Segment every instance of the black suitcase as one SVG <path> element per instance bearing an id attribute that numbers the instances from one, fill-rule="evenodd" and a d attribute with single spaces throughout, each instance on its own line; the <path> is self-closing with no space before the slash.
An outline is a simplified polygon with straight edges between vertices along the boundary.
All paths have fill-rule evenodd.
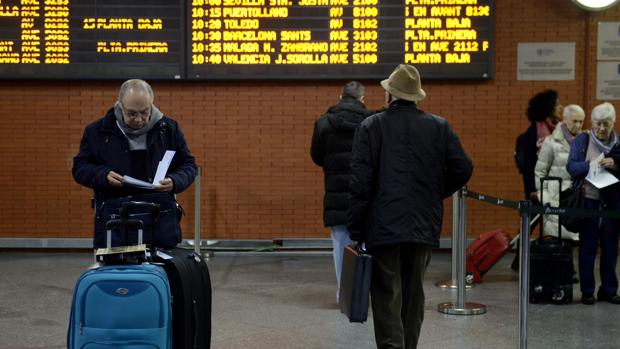
<path id="1" fill-rule="evenodd" d="M 369 295 L 372 267 L 372 257 L 366 253 L 357 246 L 346 246 L 344 249 L 341 281 L 339 301 L 341 312 L 345 314 L 351 322 L 364 322 L 367 318 L 369 303 Z"/>
<path id="2" fill-rule="evenodd" d="M 150 248 L 152 262 L 162 264 L 169 280 L 172 297 L 172 335 L 173 349 L 210 349 L 211 336 L 212 290 L 208 268 L 202 257 L 191 250 L 176 248 L 166 249 Z M 149 202 L 139 202 L 131 201 L 123 203 L 120 213 L 121 219 L 127 219 L 134 212 L 145 212 L 141 218 L 148 220 L 150 215 L 150 226 L 156 226 L 159 212 L 159 205 Z M 152 229 L 150 234 L 157 234 L 156 229 Z M 156 235 L 151 241 L 156 241 Z"/>
<path id="3" fill-rule="evenodd" d="M 157 250 L 154 261 L 163 264 L 171 285 L 172 301 L 173 349 L 209 349 L 211 338 L 211 322 L 212 292 L 209 272 L 206 264 L 200 256 L 191 250 L 178 248 L 167 250 Z"/>
<path id="4" fill-rule="evenodd" d="M 573 263 L 572 247 L 570 243 L 561 239 L 562 226 L 560 221 L 562 216 L 558 216 L 558 238 L 551 237 L 543 238 L 543 220 L 541 218 L 540 237 L 530 243 L 530 270 L 529 299 L 531 303 L 546 302 L 551 302 L 557 304 L 568 304 L 572 303 L 573 297 L 573 287 L 572 283 Z M 541 180 L 541 189 L 543 188 L 543 182 L 548 181 L 559 181 L 558 188 L 561 188 L 562 179 L 557 177 L 543 177 Z M 543 202 L 542 194 L 541 190 L 541 202 Z"/>

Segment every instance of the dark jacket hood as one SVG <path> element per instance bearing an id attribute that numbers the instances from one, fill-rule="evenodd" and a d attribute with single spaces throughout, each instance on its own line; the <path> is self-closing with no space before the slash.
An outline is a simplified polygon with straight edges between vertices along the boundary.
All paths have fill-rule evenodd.
<path id="1" fill-rule="evenodd" d="M 365 106 L 365 105 L 356 99 L 351 98 L 347 98 L 342 100 L 337 104 L 329 108 L 327 112 L 327 119 L 334 128 L 340 130 L 355 130 L 366 117 L 372 114 Z"/>

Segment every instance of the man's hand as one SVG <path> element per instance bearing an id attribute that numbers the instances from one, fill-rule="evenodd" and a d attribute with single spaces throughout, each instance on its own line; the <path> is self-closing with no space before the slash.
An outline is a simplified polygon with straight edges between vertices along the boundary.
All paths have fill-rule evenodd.
<path id="1" fill-rule="evenodd" d="M 530 195 L 530 199 L 534 204 L 539 203 L 539 199 L 538 192 L 531 192 Z"/>
<path id="2" fill-rule="evenodd" d="M 107 181 L 111 186 L 116 187 L 122 187 L 123 185 L 123 176 L 113 171 L 109 171 L 106 177 Z"/>
<path id="3" fill-rule="evenodd" d="M 155 186 L 154 190 L 160 192 L 168 192 L 173 190 L 174 186 L 173 180 L 171 178 L 167 177 L 166 178 L 162 180 L 159 182 L 160 184 L 159 186 Z"/>

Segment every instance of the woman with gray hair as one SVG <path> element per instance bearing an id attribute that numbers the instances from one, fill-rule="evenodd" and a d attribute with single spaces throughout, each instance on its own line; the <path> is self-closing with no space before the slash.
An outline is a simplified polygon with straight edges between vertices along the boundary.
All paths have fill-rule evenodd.
<path id="1" fill-rule="evenodd" d="M 570 147 L 576 136 L 580 134 L 585 118 L 585 112 L 580 106 L 572 104 L 567 106 L 563 110 L 563 122 L 557 125 L 551 135 L 546 138 L 539 153 L 535 169 L 535 184 L 538 191 L 542 193 L 543 204 L 548 203 L 554 207 L 559 205 L 560 192 L 571 187 L 571 177 L 566 168 Z M 544 235 L 558 236 L 558 215 L 545 215 L 543 231 Z M 577 242 L 579 238 L 577 233 L 569 231 L 563 228 L 562 233 L 562 238 Z M 557 177 L 562 178 L 562 189 L 558 188 L 558 182 L 554 181 L 546 181 L 541 189 L 540 179 L 548 176 Z"/>
<path id="2" fill-rule="evenodd" d="M 620 304 L 620 298 L 617 294 L 618 284 L 616 269 L 618 250 L 619 227 L 617 221 L 606 218 L 591 218 L 587 217 L 584 221 L 580 235 L 579 258 L 579 271 L 581 282 L 580 287 L 582 295 L 581 302 L 590 305 L 595 303 L 594 294 L 595 288 L 594 265 L 599 244 L 601 249 L 600 268 L 601 284 L 597 293 L 597 301 L 605 301 L 615 304 Z M 594 107 L 591 117 L 592 125 L 591 130 L 578 136 L 571 146 L 567 165 L 567 169 L 573 181 L 583 180 L 589 172 L 590 162 L 595 160 L 601 153 L 605 156 L 600 162 L 601 167 L 616 171 L 618 167 L 613 158 L 607 155 L 618 141 L 618 137 L 614 130 L 616 115 L 613 105 L 607 102 Z M 620 209 L 620 198 L 616 185 L 598 189 L 587 181 L 583 184 L 585 191 L 584 207 L 588 209 Z"/>

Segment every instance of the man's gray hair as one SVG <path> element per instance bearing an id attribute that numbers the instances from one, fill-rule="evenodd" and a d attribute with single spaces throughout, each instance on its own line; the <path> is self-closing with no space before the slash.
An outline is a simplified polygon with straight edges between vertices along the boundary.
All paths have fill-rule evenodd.
<path id="1" fill-rule="evenodd" d="M 581 106 L 575 104 L 572 104 L 565 106 L 563 110 L 563 119 L 564 121 L 568 121 L 569 116 L 572 114 L 577 113 L 581 115 L 585 116 L 585 112 Z"/>
<path id="2" fill-rule="evenodd" d="M 615 109 L 612 104 L 608 102 L 603 103 L 598 105 L 593 108 L 591 116 L 592 121 L 597 121 L 610 120 L 615 123 L 616 117 Z"/>
<path id="3" fill-rule="evenodd" d="M 343 88 L 341 94 L 341 99 L 350 98 L 358 99 L 363 96 L 364 96 L 365 88 L 360 82 L 354 81 L 349 81 Z"/>
<path id="4" fill-rule="evenodd" d="M 151 103 L 154 99 L 154 93 L 150 85 L 146 81 L 139 79 L 131 79 L 124 82 L 121 86 L 119 94 L 118 101 L 122 103 L 124 97 L 128 91 L 132 89 L 141 90 L 148 93 L 151 99 Z"/>

